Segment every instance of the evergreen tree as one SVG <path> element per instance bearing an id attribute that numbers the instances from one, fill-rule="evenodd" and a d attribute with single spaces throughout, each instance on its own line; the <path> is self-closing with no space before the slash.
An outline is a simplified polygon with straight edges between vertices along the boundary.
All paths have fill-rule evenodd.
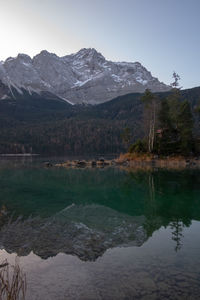
<path id="1" fill-rule="evenodd" d="M 130 128 L 126 127 L 123 131 L 121 135 L 121 137 L 123 141 L 126 146 L 127 149 L 130 145 L 131 136 L 131 132 Z"/>
<path id="2" fill-rule="evenodd" d="M 193 127 L 194 123 L 189 102 L 185 100 L 185 101 L 180 104 L 180 109 L 177 120 L 178 120 L 178 124 L 179 140 L 180 150 L 181 154 L 187 155 L 191 153 L 193 150 Z"/>
<path id="3" fill-rule="evenodd" d="M 175 150 L 175 131 L 173 127 L 170 112 L 170 107 L 169 102 L 165 99 L 161 101 L 161 107 L 159 113 L 159 129 L 157 133 L 157 140 L 156 138 L 157 144 L 157 150 L 159 154 L 162 154 L 167 155 L 172 154 Z"/>
<path id="4" fill-rule="evenodd" d="M 173 77 L 174 81 L 171 83 L 172 91 L 172 92 L 168 98 L 170 110 L 171 119 L 173 123 L 174 128 L 176 129 L 177 127 L 178 117 L 178 113 L 180 109 L 180 103 L 181 95 L 180 90 L 181 88 L 179 83 L 180 77 L 176 72 L 173 72 Z"/>
<path id="5" fill-rule="evenodd" d="M 163 130 L 166 129 L 170 128 L 172 127 L 170 113 L 170 107 L 168 101 L 165 99 L 161 101 L 161 106 L 159 114 L 159 119 L 160 125 Z"/>
<path id="6" fill-rule="evenodd" d="M 174 71 L 172 76 L 174 80 L 171 84 L 172 89 L 180 89 L 180 87 L 178 86 L 180 86 L 179 82 L 181 78 L 180 77 L 175 71 Z"/>
<path id="7" fill-rule="evenodd" d="M 192 152 L 194 147 L 193 136 L 193 117 L 191 111 L 190 105 L 188 101 L 180 102 L 178 104 L 178 108 L 175 112 L 175 108 L 173 107 L 174 103 L 169 101 L 163 100 L 161 103 L 161 108 L 159 113 L 160 129 L 157 135 L 157 147 L 158 153 L 166 155 L 173 154 L 177 154 L 188 155 Z M 174 112 L 173 116 L 171 113 L 172 109 Z M 175 106 L 177 109 L 177 105 L 175 102 Z"/>
<path id="8" fill-rule="evenodd" d="M 162 101 L 161 106 L 159 117 L 160 124 L 162 132 L 161 137 L 158 144 L 160 148 L 161 153 L 166 154 L 181 153 L 179 154 L 188 155 L 193 149 L 193 117 L 191 111 L 190 105 L 188 101 L 181 102 L 181 96 L 179 84 L 180 76 L 174 72 L 173 74 L 174 82 L 171 84 L 172 88 L 172 92 L 166 101 Z"/>

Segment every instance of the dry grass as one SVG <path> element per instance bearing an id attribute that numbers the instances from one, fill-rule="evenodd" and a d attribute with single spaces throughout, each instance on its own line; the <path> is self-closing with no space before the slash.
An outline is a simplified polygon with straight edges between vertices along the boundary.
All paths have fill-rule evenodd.
<path id="1" fill-rule="evenodd" d="M 119 165 L 123 165 L 124 162 L 128 162 L 128 167 L 126 164 L 125 167 L 129 169 L 131 168 L 138 169 L 143 169 L 141 170 L 147 169 L 149 170 L 155 168 L 179 169 L 181 170 L 187 168 L 185 167 L 195 168 L 199 168 L 200 166 L 200 160 L 197 160 L 194 158 L 189 157 L 187 158 L 183 156 L 179 155 L 170 156 L 162 157 L 158 157 L 152 154 L 146 154 L 130 153 L 126 153 L 124 154 L 120 154 L 120 155 L 116 160 L 116 161 Z"/>
<path id="2" fill-rule="evenodd" d="M 0 266 L 0 300 L 23 300 L 25 299 L 26 289 L 26 277 L 22 270 L 21 269 L 16 259 L 15 264 L 16 265 L 11 265 L 6 261 L 3 262 Z"/>
<path id="3" fill-rule="evenodd" d="M 183 156 L 179 155 L 169 156 L 157 158 L 152 154 L 144 153 L 146 154 L 134 153 L 123 153 L 125 154 L 120 154 L 120 155 L 116 160 L 116 162 L 132 161 L 140 162 L 145 161 L 149 162 L 156 159 L 156 160 L 163 161 L 180 162 L 185 162 L 187 158 L 186 158 Z"/>
<path id="4" fill-rule="evenodd" d="M 124 154 L 120 154 L 120 155 L 116 160 L 116 162 L 121 163 L 125 161 L 151 161 L 153 159 L 153 155 L 149 154 L 145 154 L 133 153 L 126 153 Z"/>

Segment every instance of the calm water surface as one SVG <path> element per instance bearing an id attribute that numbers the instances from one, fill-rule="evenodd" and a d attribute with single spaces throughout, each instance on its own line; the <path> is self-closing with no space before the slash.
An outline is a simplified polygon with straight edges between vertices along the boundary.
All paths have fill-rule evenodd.
<path id="1" fill-rule="evenodd" d="M 0 260 L 7 258 L 9 262 L 14 263 L 15 257 L 19 256 L 20 264 L 26 273 L 28 285 L 27 299 L 49 300 L 80 299 L 91 300 L 102 299 L 200 299 L 200 170 L 170 171 L 165 170 L 137 171 L 127 171 L 116 168 L 98 169 L 77 169 L 45 168 L 43 162 L 47 159 L 40 158 L 28 159 L 2 159 L 0 161 Z"/>

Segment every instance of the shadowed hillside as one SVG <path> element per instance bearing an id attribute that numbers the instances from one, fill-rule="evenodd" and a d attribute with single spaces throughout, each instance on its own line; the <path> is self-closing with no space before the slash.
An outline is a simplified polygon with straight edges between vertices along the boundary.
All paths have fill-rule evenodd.
<path id="1" fill-rule="evenodd" d="M 5 99 L 0 101 L 0 153 L 27 153 L 29 152 L 43 154 L 64 154 L 103 153 L 118 153 L 125 150 L 125 146 L 122 142 L 121 134 L 126 127 L 131 128 L 131 141 L 143 136 L 143 105 L 140 100 L 141 94 L 137 93 L 118 97 L 108 102 L 94 106 L 73 106 L 66 102 L 58 98 L 51 99 L 51 95 L 33 96 L 27 94 L 12 100 Z M 195 110 L 200 101 L 200 87 L 181 91 L 182 100 L 186 99 L 190 102 L 196 122 L 196 132 L 199 127 L 199 120 Z M 166 97 L 170 92 L 157 94 L 162 98 Z"/>

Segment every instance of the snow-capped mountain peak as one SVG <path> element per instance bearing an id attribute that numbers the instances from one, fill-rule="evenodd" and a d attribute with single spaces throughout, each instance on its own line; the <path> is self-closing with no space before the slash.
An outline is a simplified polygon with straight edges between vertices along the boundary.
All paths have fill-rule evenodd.
<path id="1" fill-rule="evenodd" d="M 169 90 L 169 87 L 151 75 L 149 71 L 138 62 L 114 62 L 106 60 L 104 56 L 93 48 L 83 48 L 76 53 L 60 57 L 55 54 L 44 50 L 31 59 L 31 57 L 25 54 L 20 54 L 15 58 L 10 57 L 3 62 L 0 62 L 0 80 L 5 84 L 9 86 L 14 86 L 19 89 L 33 90 L 39 92 L 44 91 L 48 91 L 64 99 L 68 99 L 73 103 L 89 103 L 94 104 L 104 102 L 123 94 L 134 92 L 143 92 L 147 87 L 153 91 L 164 91 Z"/>

